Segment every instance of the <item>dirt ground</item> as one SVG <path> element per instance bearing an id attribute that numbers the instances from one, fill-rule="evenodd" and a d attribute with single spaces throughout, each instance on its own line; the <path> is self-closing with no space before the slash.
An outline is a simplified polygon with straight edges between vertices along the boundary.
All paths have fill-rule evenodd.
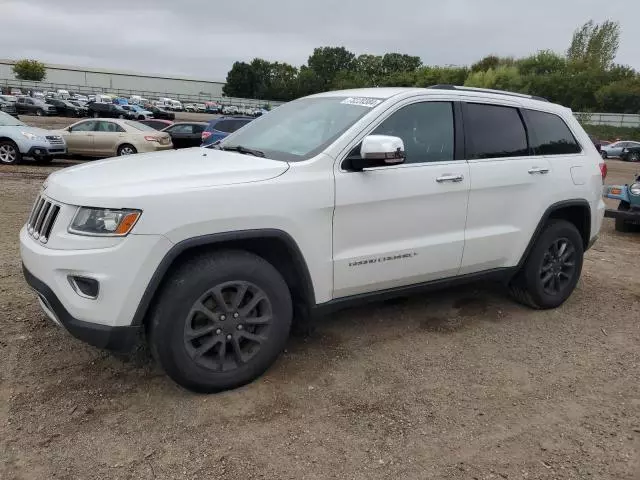
<path id="1" fill-rule="evenodd" d="M 499 286 L 482 284 L 344 311 L 323 320 L 311 338 L 291 338 L 285 353 L 262 379 L 234 391 L 211 396 L 194 395 L 176 386 L 149 360 L 142 356 L 121 358 L 82 344 L 46 319 L 21 275 L 17 234 L 47 173 L 70 163 L 57 161 L 50 168 L 28 165 L 0 168 L 0 479 L 251 479 L 640 479 L 640 234 L 616 234 L 611 220 L 606 220 L 598 243 L 587 253 L 582 279 L 568 303 L 554 311 L 533 311 L 513 303 Z M 609 160 L 609 183 L 628 182 L 638 166 Z"/>

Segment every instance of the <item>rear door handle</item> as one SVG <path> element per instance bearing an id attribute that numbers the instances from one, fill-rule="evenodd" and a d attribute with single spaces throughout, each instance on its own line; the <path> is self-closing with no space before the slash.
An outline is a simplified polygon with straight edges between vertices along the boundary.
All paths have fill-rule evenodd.
<path id="1" fill-rule="evenodd" d="M 444 175 L 437 177 L 436 180 L 438 183 L 449 182 L 461 182 L 464 178 L 462 174 L 444 174 Z"/>
<path id="2" fill-rule="evenodd" d="M 546 168 L 533 167 L 527 171 L 530 174 L 548 174 L 550 169 Z"/>

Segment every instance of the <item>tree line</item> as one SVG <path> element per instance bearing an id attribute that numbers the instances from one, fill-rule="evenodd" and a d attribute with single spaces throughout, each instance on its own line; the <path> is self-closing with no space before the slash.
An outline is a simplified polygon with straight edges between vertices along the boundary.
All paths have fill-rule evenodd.
<path id="1" fill-rule="evenodd" d="M 543 50 L 523 58 L 504 57 L 490 55 L 469 66 L 425 66 L 419 57 L 398 53 L 379 55 L 364 54 L 357 56 L 343 47 L 321 47 L 314 49 L 306 64 L 299 67 L 288 64 L 256 58 L 249 63 L 236 61 L 228 74 L 223 91 L 226 96 L 282 101 L 289 101 L 302 96 L 335 89 L 394 86 L 413 87 L 424 87 L 437 84 L 449 84 L 506 90 L 540 96 L 569 107 L 576 111 L 598 111 L 618 113 L 640 113 L 640 74 L 631 67 L 615 64 L 620 37 L 620 26 L 618 22 L 608 20 L 600 24 L 589 21 L 575 31 L 567 51 L 561 54 L 548 50 Z"/>

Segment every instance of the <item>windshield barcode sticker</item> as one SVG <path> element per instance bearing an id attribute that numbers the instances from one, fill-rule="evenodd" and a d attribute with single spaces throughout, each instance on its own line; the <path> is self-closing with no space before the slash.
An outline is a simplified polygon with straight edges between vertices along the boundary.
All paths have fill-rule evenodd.
<path id="1" fill-rule="evenodd" d="M 382 100 L 374 98 L 360 97 L 349 97 L 344 100 L 340 103 L 344 104 L 361 106 L 369 108 L 372 108 L 382 103 Z"/>

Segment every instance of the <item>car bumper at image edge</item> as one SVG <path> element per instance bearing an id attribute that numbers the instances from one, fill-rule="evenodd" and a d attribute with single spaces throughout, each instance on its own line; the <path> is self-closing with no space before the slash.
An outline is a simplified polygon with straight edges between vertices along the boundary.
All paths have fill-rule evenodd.
<path id="1" fill-rule="evenodd" d="M 605 217 L 607 218 L 622 219 L 632 221 L 640 222 L 640 209 L 625 210 L 607 209 L 605 211 Z"/>
<path id="2" fill-rule="evenodd" d="M 128 351 L 135 345 L 138 339 L 139 327 L 135 326 L 108 326 L 81 321 L 74 318 L 65 308 L 52 290 L 43 282 L 37 278 L 23 265 L 23 271 L 26 282 L 38 295 L 44 311 L 52 320 L 62 326 L 73 336 L 91 345 L 101 348 L 118 351 Z"/>
<path id="3" fill-rule="evenodd" d="M 64 155 L 68 152 L 65 146 L 55 147 L 32 146 L 25 155 L 30 156 L 55 156 Z"/>

